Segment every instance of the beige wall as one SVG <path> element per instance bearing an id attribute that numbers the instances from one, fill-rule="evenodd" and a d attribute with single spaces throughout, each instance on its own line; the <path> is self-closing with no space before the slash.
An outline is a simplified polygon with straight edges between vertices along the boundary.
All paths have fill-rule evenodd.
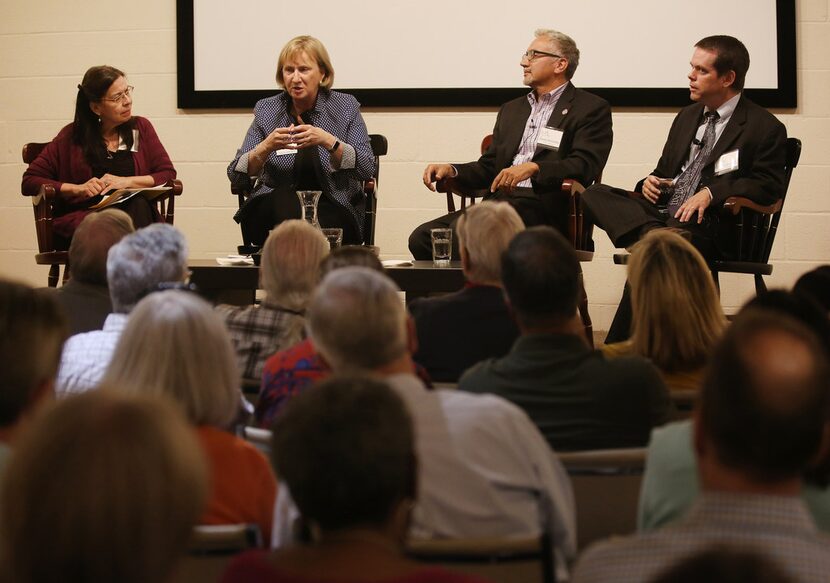
<path id="1" fill-rule="evenodd" d="M 39 0 L 5 0 L 0 21 L 0 231 L 0 273 L 44 285 L 48 268 L 33 264 L 36 245 L 30 200 L 20 196 L 20 147 L 27 141 L 49 141 L 72 116 L 75 88 L 88 65 L 108 63 L 125 70 L 136 89 L 134 112 L 151 118 L 185 185 L 185 194 L 177 203 L 176 223 L 187 235 L 193 257 L 211 257 L 232 252 L 240 239 L 239 230 L 231 218 L 236 202 L 229 192 L 224 168 L 240 143 L 252 117 L 248 111 L 184 111 L 176 109 L 176 56 L 175 1 L 149 0 L 139 3 L 116 5 L 110 1 L 90 0 L 82 3 Z M 781 227 L 773 250 L 774 274 L 768 281 L 774 285 L 790 285 L 799 274 L 818 264 L 830 262 L 830 23 L 827 0 L 797 0 L 799 109 L 775 112 L 793 136 L 801 137 L 804 147 L 801 163 L 794 175 Z M 423 167 L 429 161 L 464 161 L 475 158 L 481 137 L 492 129 L 496 110 L 369 109 L 363 111 L 370 132 L 386 134 L 390 143 L 389 155 L 382 161 L 377 241 L 385 257 L 407 257 L 406 237 L 415 225 L 445 210 L 445 201 L 419 184 Z M 653 168 L 672 118 L 673 111 L 614 110 L 615 143 L 603 180 L 609 184 L 629 186 Z M 598 231 L 596 259 L 585 267 L 587 287 L 596 329 L 607 329 L 624 277 L 624 270 L 611 263 L 612 248 L 603 233 Z M 723 303 L 730 311 L 752 293 L 750 276 L 723 276 Z M 685 74 L 685 63 L 678 63 L 678 76 Z"/>

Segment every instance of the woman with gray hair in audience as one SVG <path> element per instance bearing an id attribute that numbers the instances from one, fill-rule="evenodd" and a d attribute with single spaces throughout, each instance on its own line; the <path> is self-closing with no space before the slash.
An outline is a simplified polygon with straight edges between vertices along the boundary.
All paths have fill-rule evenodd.
<path id="1" fill-rule="evenodd" d="M 311 544 L 284 547 L 270 554 L 260 551 L 252 551 L 236 557 L 222 578 L 223 583 L 275 582 L 310 583 L 319 581 L 361 583 L 475 583 L 478 579 L 449 572 L 441 568 L 424 566 L 405 557 L 403 547 L 417 491 L 417 467 L 412 420 L 403 401 L 385 382 L 367 377 L 335 376 L 293 400 L 275 424 L 272 439 L 272 461 L 296 501 L 304 524 L 310 528 Z"/>
<path id="2" fill-rule="evenodd" d="M 215 309 L 225 321 L 233 343 L 243 377 L 247 379 L 260 379 L 266 359 L 273 353 L 296 343 L 304 338 L 305 309 L 318 278 L 320 261 L 329 253 L 329 244 L 320 230 L 301 220 L 288 220 L 279 224 L 270 234 L 264 245 L 260 273 L 261 283 L 267 295 L 260 305 L 243 307 L 219 304 Z"/>
<path id="3" fill-rule="evenodd" d="M 233 349 L 222 321 L 209 304 L 190 292 L 171 290 L 151 294 L 139 303 L 131 315 L 105 377 L 106 382 L 130 392 L 168 395 L 177 403 L 193 426 L 209 462 L 211 479 L 211 487 L 202 524 L 254 523 L 259 526 L 265 540 L 269 540 L 276 492 L 276 480 L 264 456 L 251 445 L 229 431 L 238 414 L 242 397 Z"/>

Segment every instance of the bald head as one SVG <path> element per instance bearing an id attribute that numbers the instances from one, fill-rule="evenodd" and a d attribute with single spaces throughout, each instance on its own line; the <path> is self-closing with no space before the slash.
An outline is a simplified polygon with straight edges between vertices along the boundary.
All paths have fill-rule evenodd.
<path id="1" fill-rule="evenodd" d="M 766 483 L 788 480 L 800 475 L 818 452 L 828 417 L 828 361 L 813 333 L 793 319 L 763 310 L 751 309 L 742 312 L 727 332 L 714 354 L 711 365 L 704 380 L 700 416 L 700 427 L 705 437 L 714 447 L 718 462 L 741 472 L 751 479 Z"/>

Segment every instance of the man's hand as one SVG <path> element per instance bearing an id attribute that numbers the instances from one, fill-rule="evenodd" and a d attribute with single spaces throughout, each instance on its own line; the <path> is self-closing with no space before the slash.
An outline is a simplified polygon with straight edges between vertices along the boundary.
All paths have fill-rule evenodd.
<path id="1" fill-rule="evenodd" d="M 435 182 L 436 182 L 448 177 L 454 177 L 456 173 L 452 165 L 448 164 L 430 164 L 425 168 L 423 175 L 423 181 L 426 187 L 434 192 L 436 191 Z"/>
<path id="2" fill-rule="evenodd" d="M 662 193 L 661 186 L 665 186 L 671 184 L 671 180 L 657 177 L 658 176 L 650 175 L 644 180 L 642 187 L 642 193 L 644 198 L 653 204 L 656 204 Z"/>
<path id="3" fill-rule="evenodd" d="M 686 200 L 678 209 L 673 217 L 684 223 L 690 221 L 696 212 L 698 215 L 697 224 L 702 223 L 705 209 L 709 207 L 711 202 L 711 196 L 707 187 Z"/>
<path id="4" fill-rule="evenodd" d="M 539 171 L 539 166 L 534 161 L 521 164 L 503 169 L 496 177 L 490 187 L 490 192 L 495 192 L 500 189 L 509 193 L 513 191 L 519 183 L 536 175 Z"/>

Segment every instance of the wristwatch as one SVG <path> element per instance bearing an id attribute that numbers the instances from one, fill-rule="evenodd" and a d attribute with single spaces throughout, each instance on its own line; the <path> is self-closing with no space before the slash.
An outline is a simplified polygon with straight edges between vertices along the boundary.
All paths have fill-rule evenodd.
<path id="1" fill-rule="evenodd" d="M 339 148 L 341 144 L 339 140 L 336 140 L 332 147 L 326 150 L 330 153 L 333 153 Z"/>

